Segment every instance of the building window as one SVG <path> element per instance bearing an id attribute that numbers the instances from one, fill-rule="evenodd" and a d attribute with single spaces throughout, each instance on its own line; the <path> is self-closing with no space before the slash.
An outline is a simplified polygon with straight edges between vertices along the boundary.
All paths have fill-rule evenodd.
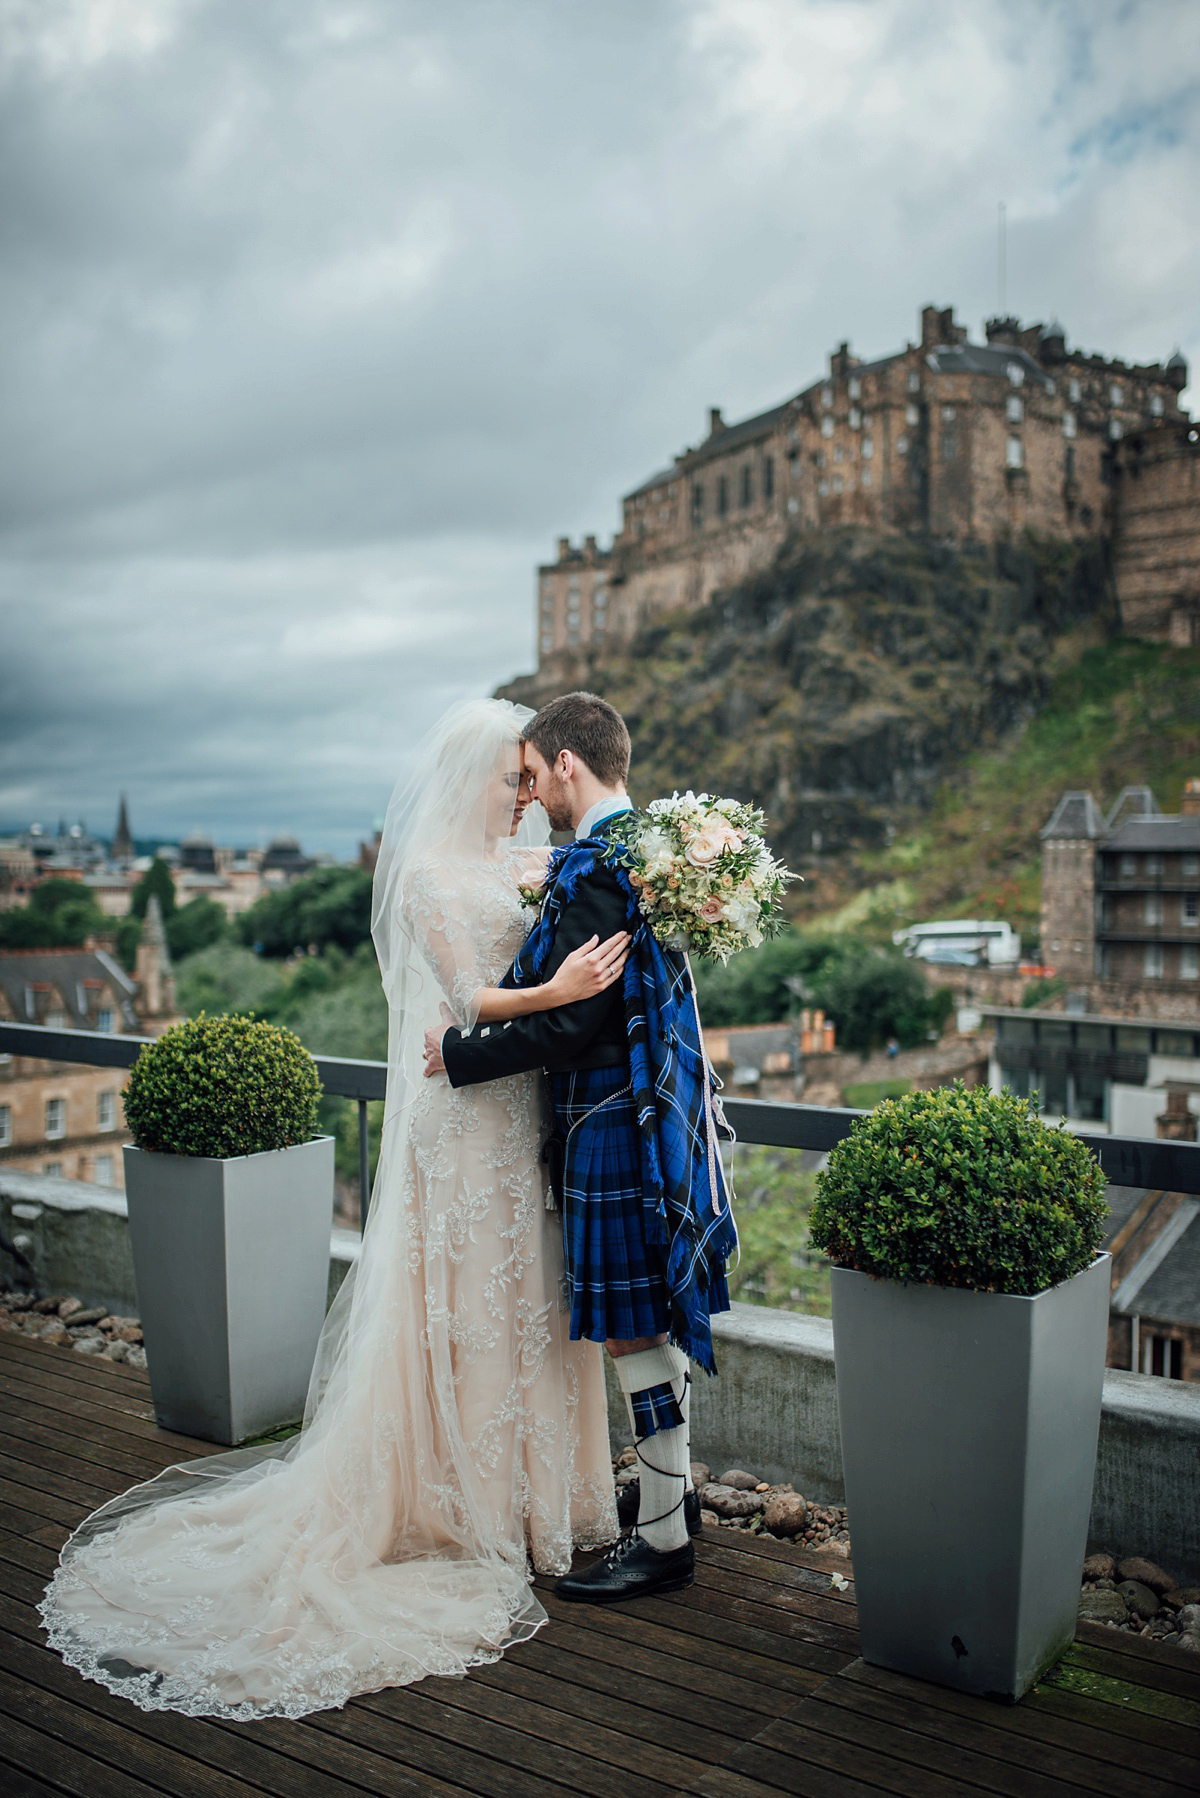
<path id="1" fill-rule="evenodd" d="M 1179 1339 L 1151 1333 L 1142 1338 L 1143 1373 L 1173 1379 L 1182 1379 L 1182 1343 Z"/>
<path id="2" fill-rule="evenodd" d="M 1150 853 L 1145 856 L 1145 872 L 1148 877 L 1157 878 L 1161 877 L 1163 873 L 1163 859 L 1160 853 Z"/>
<path id="3" fill-rule="evenodd" d="M 543 632 L 541 639 L 541 648 L 543 652 L 547 652 L 553 649 L 554 645 L 554 638 L 552 633 Z"/>
<path id="4" fill-rule="evenodd" d="M 829 483 L 828 479 L 819 479 L 817 486 L 818 496 L 823 498 L 828 496 L 829 492 Z"/>
<path id="5" fill-rule="evenodd" d="M 740 495 L 742 508 L 748 508 L 752 503 L 753 496 L 752 475 L 752 469 L 750 464 L 745 464 L 741 471 Z"/>
<path id="6" fill-rule="evenodd" d="M 12 1142 L 12 1118 L 11 1107 L 7 1105 L 0 1105 L 0 1147 L 7 1147 Z"/>
<path id="7" fill-rule="evenodd" d="M 822 390 L 821 401 L 823 409 L 828 410 L 832 408 L 834 401 L 834 391 L 832 385 L 826 384 Z"/>
<path id="8" fill-rule="evenodd" d="M 726 475 L 720 475 L 717 481 L 717 512 L 720 517 L 726 516 L 728 511 L 728 481 Z"/>
<path id="9" fill-rule="evenodd" d="M 1065 448 L 1064 463 L 1064 474 L 1067 481 L 1073 480 L 1076 473 L 1075 446 L 1069 443 Z"/>
<path id="10" fill-rule="evenodd" d="M 109 1154 L 99 1154 L 95 1158 L 93 1169 L 93 1182 L 99 1185 L 109 1187 L 113 1186 L 113 1157 Z"/>
<path id="11" fill-rule="evenodd" d="M 843 445 L 839 444 L 835 446 L 833 453 L 833 459 L 834 463 L 842 463 L 845 459 L 845 450 Z"/>
<path id="12" fill-rule="evenodd" d="M 1124 402 L 1123 388 L 1121 384 L 1115 382 L 1110 384 L 1109 391 L 1109 404 L 1116 407 L 1122 406 Z"/>
<path id="13" fill-rule="evenodd" d="M 60 1009 L 53 1009 L 46 1014 L 45 1027 L 52 1029 L 65 1029 L 67 1025 L 66 1014 Z"/>
<path id="14" fill-rule="evenodd" d="M 832 437 L 834 429 L 834 421 L 832 415 L 826 414 L 821 421 L 821 436 L 827 439 Z"/>
<path id="15" fill-rule="evenodd" d="M 58 1097 L 46 1099 L 45 1106 L 45 1120 L 44 1135 L 47 1140 L 61 1139 L 66 1133 L 65 1099 Z"/>
<path id="16" fill-rule="evenodd" d="M 952 405 L 944 405 L 941 410 L 942 419 L 947 422 L 952 422 L 956 417 L 956 408 Z"/>
<path id="17" fill-rule="evenodd" d="M 1109 421 L 1108 434 L 1110 441 L 1116 442 L 1121 440 L 1123 436 L 1123 425 L 1119 419 L 1113 419 Z"/>
<path id="18" fill-rule="evenodd" d="M 1006 415 L 1009 422 L 1014 423 L 1021 423 L 1023 419 L 1023 401 L 1018 394 L 1013 393 L 1008 396 L 1006 402 Z"/>
<path id="19" fill-rule="evenodd" d="M 1077 435 L 1077 418 L 1073 412 L 1068 411 L 1063 414 L 1062 429 L 1064 438 L 1071 440 L 1075 439 Z"/>
<path id="20" fill-rule="evenodd" d="M 858 406 L 851 406 L 849 410 L 848 419 L 849 428 L 856 430 L 860 428 L 862 421 L 862 416 Z"/>
<path id="21" fill-rule="evenodd" d="M 1023 447 L 1021 438 L 1010 435 L 1006 445 L 1006 468 L 1018 470 L 1024 466 Z"/>
<path id="22" fill-rule="evenodd" d="M 1078 379 L 1073 378 L 1068 381 L 1068 396 L 1071 401 L 1077 404 L 1081 398 L 1081 385 Z"/>
<path id="23" fill-rule="evenodd" d="M 842 476 L 838 475 L 833 478 L 832 486 L 834 494 L 840 494 L 843 490 L 843 481 Z"/>
<path id="24" fill-rule="evenodd" d="M 1119 866 L 1119 876 L 1124 880 L 1136 877 L 1137 867 L 1136 857 L 1131 854 L 1124 854 L 1120 857 Z"/>
<path id="25" fill-rule="evenodd" d="M 1179 954 L 1179 979 L 1195 980 L 1200 977 L 1200 950 L 1196 944 L 1185 944 L 1180 947 Z"/>
<path id="26" fill-rule="evenodd" d="M 1180 912 L 1181 924 L 1188 928 L 1197 928 L 1200 924 L 1200 895 L 1194 894 L 1186 894 L 1181 897 L 1180 904 Z"/>
<path id="27" fill-rule="evenodd" d="M 898 454 L 903 455 L 907 453 L 908 447 L 908 437 L 902 434 L 898 437 L 896 446 Z"/>
<path id="28" fill-rule="evenodd" d="M 905 422 L 910 427 L 916 427 L 919 422 L 920 414 L 918 405 L 911 403 L 906 404 L 905 413 Z"/>
<path id="29" fill-rule="evenodd" d="M 910 370 L 907 377 L 907 390 L 911 393 L 916 393 L 920 391 L 920 375 L 918 371 L 914 370 Z"/>
<path id="30" fill-rule="evenodd" d="M 693 526 L 698 526 L 702 523 L 704 510 L 704 490 L 702 484 L 697 483 L 692 486 L 691 493 L 691 514 Z"/>
<path id="31" fill-rule="evenodd" d="M 872 459 L 874 451 L 873 439 L 870 437 L 864 437 L 861 446 L 861 454 L 864 459 Z"/>
<path id="32" fill-rule="evenodd" d="M 861 486 L 864 488 L 870 488 L 872 484 L 872 471 L 868 468 L 861 471 Z"/>
<path id="33" fill-rule="evenodd" d="M 1010 361 L 1007 365 L 1006 374 L 1011 385 L 1018 388 L 1023 385 L 1025 374 L 1023 366 L 1015 361 Z"/>
<path id="34" fill-rule="evenodd" d="M 1164 404 L 1162 396 L 1156 393 L 1150 396 L 1149 407 L 1151 417 L 1160 418 L 1164 415 Z"/>
<path id="35" fill-rule="evenodd" d="M 63 1162 L 56 1160 L 47 1162 L 43 1166 L 43 1174 L 52 1177 L 62 1177 L 63 1171 Z"/>
<path id="36" fill-rule="evenodd" d="M 762 471 L 763 499 L 767 502 L 772 501 L 774 494 L 774 464 L 772 455 L 766 455 L 763 460 Z"/>
<path id="37" fill-rule="evenodd" d="M 1160 893 L 1147 893 L 1144 897 L 1144 923 L 1149 926 L 1160 926 L 1162 922 L 1162 897 Z"/>
<path id="38" fill-rule="evenodd" d="M 1163 956 L 1161 943 L 1148 943 L 1144 945 L 1143 962 L 1143 977 L 1147 979 L 1158 979 L 1162 977 L 1163 969 Z"/>
<path id="39" fill-rule="evenodd" d="M 116 1093 L 111 1090 L 97 1094 L 97 1128 L 105 1131 L 115 1129 L 117 1121 L 116 1114 Z"/>
<path id="40" fill-rule="evenodd" d="M 859 400 L 861 393 L 861 379 L 857 376 L 850 376 L 848 383 L 848 392 L 850 400 Z"/>
<path id="41" fill-rule="evenodd" d="M 552 618 L 554 607 L 553 598 L 546 596 L 541 599 L 541 611 L 544 618 L 548 619 Z"/>
<path id="42" fill-rule="evenodd" d="M 1188 854 L 1181 857 L 1180 866 L 1181 877 L 1188 878 L 1200 875 L 1200 856 Z"/>
<path id="43" fill-rule="evenodd" d="M 941 459 L 945 461 L 953 460 L 957 454 L 957 436 L 955 427 L 943 429 L 941 434 L 939 447 Z"/>

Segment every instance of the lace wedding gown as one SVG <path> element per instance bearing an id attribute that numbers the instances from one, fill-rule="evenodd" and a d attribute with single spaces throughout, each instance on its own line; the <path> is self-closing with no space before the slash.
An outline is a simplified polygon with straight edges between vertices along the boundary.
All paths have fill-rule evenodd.
<path id="1" fill-rule="evenodd" d="M 443 1078 L 408 1083 L 405 1103 L 385 1119 L 383 1149 L 362 1256 L 325 1325 L 303 1433 L 289 1443 L 214 1457 L 167 1473 L 104 1506 L 69 1541 L 41 1609 L 51 1644 L 79 1671 L 141 1706 L 237 1720 L 308 1714 L 362 1693 L 491 1660 L 546 1619 L 528 1584 L 528 1556 L 541 1572 L 567 1571 L 574 1546 L 600 1546 L 616 1536 L 601 1354 L 596 1344 L 570 1342 L 560 1301 L 561 1224 L 546 1208 L 540 1157 L 544 1125 L 541 1075 L 523 1075 L 455 1092 Z M 504 849 L 493 861 L 426 863 L 405 893 L 412 938 L 460 1011 L 480 984 L 497 984 L 529 924 L 517 892 L 522 856 Z"/>

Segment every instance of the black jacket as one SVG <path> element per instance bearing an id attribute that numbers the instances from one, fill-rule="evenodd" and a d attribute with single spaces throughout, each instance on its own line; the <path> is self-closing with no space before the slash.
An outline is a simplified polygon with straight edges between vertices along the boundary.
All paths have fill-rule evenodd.
<path id="1" fill-rule="evenodd" d="M 554 1072 L 620 1065 L 628 1055 L 622 984 L 618 980 L 606 992 L 558 1008 L 536 1012 L 502 1023 L 478 1026 L 468 1035 L 454 1027 L 445 1032 L 441 1053 L 451 1084 L 460 1087 L 539 1068 Z M 547 982 L 573 950 L 594 935 L 601 941 L 629 926 L 628 898 L 611 871 L 599 862 L 592 873 L 580 881 L 573 897 L 563 908 L 543 976 Z"/>

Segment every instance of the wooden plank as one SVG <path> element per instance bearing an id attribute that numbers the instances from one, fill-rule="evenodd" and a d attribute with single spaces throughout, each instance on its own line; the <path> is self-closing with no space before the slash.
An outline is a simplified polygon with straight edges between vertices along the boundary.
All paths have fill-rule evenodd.
<path id="1" fill-rule="evenodd" d="M 1195 1721 L 1200 1725 L 1200 1669 L 1186 1663 L 1200 1661 L 1200 1656 L 1180 1654 L 1177 1661 L 1153 1654 L 1138 1656 L 1123 1654 L 1108 1647 L 1076 1641 L 1063 1658 L 1068 1665 L 1103 1673 L 1130 1683 L 1140 1685 L 1190 1701 L 1195 1708 Z"/>
<path id="2" fill-rule="evenodd" d="M 153 1455 L 163 1465 L 223 1452 L 217 1445 L 202 1443 L 159 1428 L 150 1405 L 127 1400 L 104 1402 L 104 1395 L 81 1395 L 77 1389 L 47 1393 L 40 1385 L 0 1372 L 0 1390 L 5 1406 L 19 1401 L 32 1407 L 35 1415 L 63 1419 L 65 1428 L 82 1430 L 84 1424 L 97 1426 L 89 1439 L 100 1440 L 128 1438 L 139 1444 L 135 1452 Z"/>
<path id="3" fill-rule="evenodd" d="M 974 1789 L 928 1770 L 909 1767 L 865 1747 L 849 1745 L 812 1732 L 794 1728 L 787 1750 L 771 1746 L 760 1737 L 738 1750 L 730 1765 L 787 1793 L 803 1793 L 806 1798 L 848 1798 L 848 1794 L 876 1794 L 881 1791 L 900 1795 L 904 1798 L 960 1798 Z"/>
<path id="4" fill-rule="evenodd" d="M 984 1718 L 991 1727 L 1066 1747 L 1080 1754 L 1100 1757 L 1138 1772 L 1145 1765 L 1147 1746 L 1153 1749 L 1156 1768 L 1165 1777 L 1187 1781 L 1196 1761 L 1169 1739 L 1169 1726 L 1157 1725 L 1139 1713 L 1122 1714 L 1112 1707 L 1040 1686 L 1028 1694 L 1018 1706 L 1002 1706 L 928 1682 L 917 1680 L 858 1660 L 837 1677 L 840 1685 L 853 1682 L 897 1695 L 903 1702 L 914 1700 L 944 1712 L 958 1722 L 968 1718 Z"/>
<path id="5" fill-rule="evenodd" d="M 1141 1666 L 1122 1657 L 1110 1657 L 1077 1644 L 1045 1678 L 1041 1684 L 1075 1691 L 1122 1709 L 1136 1709 L 1192 1729 L 1200 1743 L 1200 1704 L 1194 1699 L 1130 1678 L 1125 1669 Z"/>
<path id="6" fill-rule="evenodd" d="M 7 1513 L 5 1507 L 10 1507 L 13 1514 L 20 1515 L 31 1513 L 39 1518 L 41 1522 L 52 1521 L 75 1527 L 89 1509 L 96 1508 L 85 1503 L 69 1503 L 51 1494 L 38 1491 L 26 1485 L 21 1485 L 0 1475 L 0 1523 L 5 1527 L 15 1527 L 5 1521 Z"/>
<path id="7" fill-rule="evenodd" d="M 0 1710 L 6 1718 L 14 1719 L 81 1752 L 112 1769 L 120 1769 L 130 1762 L 130 1735 L 127 1727 L 67 1700 L 44 1687 L 31 1685 L 0 1667 Z M 160 1790 L 198 1798 L 256 1798 L 254 1788 L 235 1776 L 205 1766 L 163 1744 L 139 1736 L 137 1754 L 138 1772 Z"/>
<path id="8" fill-rule="evenodd" d="M 763 1710 L 729 1702 L 714 1691 L 706 1668 L 703 1686 L 697 1682 L 695 1664 L 674 1663 L 675 1678 L 663 1678 L 663 1668 L 647 1656 L 639 1667 L 632 1666 L 627 1655 L 605 1661 L 575 1652 L 575 1642 L 565 1631 L 558 1641 L 548 1642 L 546 1629 L 505 1654 L 503 1665 L 531 1668 L 561 1682 L 564 1688 L 564 1704 L 573 1703 L 573 1688 L 582 1687 L 668 1714 L 672 1718 L 710 1728 L 735 1739 L 746 1739 L 763 1726 Z M 599 1640 L 578 1631 L 585 1641 Z M 484 1677 L 485 1669 L 472 1676 Z"/>
<path id="9" fill-rule="evenodd" d="M 66 1418 L 23 1400 L 8 1397 L 3 1406 L 3 1423 L 6 1434 L 30 1445 L 30 1459 L 37 1460 L 37 1451 L 44 1447 L 70 1453 L 76 1459 L 118 1472 L 133 1480 L 150 1479 L 163 1469 L 163 1454 L 152 1445 L 138 1448 L 137 1439 L 83 1420 Z"/>
<path id="10" fill-rule="evenodd" d="M 929 1739 L 936 1766 L 951 1772 L 954 1768 L 943 1756 L 948 1744 L 952 1756 L 963 1750 L 974 1751 L 1002 1764 L 990 1788 L 1008 1796 L 1010 1767 L 1016 1766 L 1042 1777 L 1054 1794 L 1068 1784 L 1116 1798 L 1128 1798 L 1131 1770 L 1127 1764 L 1114 1765 L 1104 1751 L 1110 1738 L 1097 1732 L 1087 1732 L 1088 1753 L 1079 1753 L 1032 1733 L 997 1727 L 986 1714 L 986 1701 L 978 1701 L 978 1715 L 965 1710 L 944 1710 L 922 1702 L 910 1693 L 900 1696 L 841 1676 L 825 1683 L 806 1704 L 804 1716 L 816 1728 L 818 1708 L 848 1710 L 896 1730 L 907 1730 Z M 1167 1798 L 1173 1794 L 1194 1792 L 1196 1785 L 1189 1775 L 1184 1782 L 1157 1777 L 1143 1769 L 1146 1757 L 1138 1754 L 1139 1798 Z"/>
<path id="11" fill-rule="evenodd" d="M 0 1465 L 12 1469 L 24 1468 L 39 1484 L 45 1483 L 52 1474 L 77 1484 L 84 1484 L 105 1492 L 111 1497 L 127 1490 L 132 1483 L 128 1476 L 93 1462 L 79 1459 L 59 1448 L 31 1444 L 25 1438 L 12 1435 L 6 1427 L 0 1430 Z"/>
<path id="12" fill-rule="evenodd" d="M 815 1761 L 801 1763 L 790 1756 L 752 1742 L 741 1746 L 728 1762 L 697 1789 L 713 1798 L 723 1798 L 728 1789 L 725 1782 L 728 1773 L 760 1783 L 758 1789 L 792 1795 L 803 1794 L 803 1798 L 877 1798 L 880 1788 L 877 1783 L 866 1783 L 850 1771 L 824 1766 Z M 883 1786 L 884 1791 L 892 1790 L 892 1786 Z"/>
<path id="13" fill-rule="evenodd" d="M 75 1506 L 77 1517 L 110 1501 L 114 1494 L 100 1485 L 68 1477 L 48 1468 L 38 1468 L 0 1451 L 0 1481 L 35 1492 L 40 1497 L 52 1496 Z"/>
<path id="14" fill-rule="evenodd" d="M 682 1592 L 638 1600 L 638 1610 L 650 1620 L 671 1623 L 699 1637 L 794 1661 L 827 1675 L 835 1673 L 857 1656 L 857 1643 L 851 1643 L 848 1633 L 806 1619 L 777 1614 L 762 1605 L 707 1592 L 694 1586 Z M 817 1639 L 833 1635 L 836 1641 Z M 678 1615 L 686 1613 L 686 1623 Z"/>
<path id="15" fill-rule="evenodd" d="M 130 1735 L 125 1762 L 150 1770 L 140 1747 L 143 1738 L 195 1763 L 194 1789 L 198 1792 L 221 1791 L 204 1783 L 208 1776 L 226 1775 L 270 1793 L 286 1793 L 289 1798 L 357 1798 L 361 1789 L 261 1746 L 255 1740 L 237 1741 L 215 1722 L 170 1712 L 145 1712 L 69 1668 L 50 1650 L 14 1634 L 0 1641 L 0 1667 L 26 1683 L 55 1694 L 75 1706 L 106 1718 Z M 12 1629 L 14 1605 L 0 1600 L 0 1618 Z M 194 1779 L 190 1764 L 186 1778 Z M 179 1788 L 190 1795 L 191 1786 Z"/>
<path id="16" fill-rule="evenodd" d="M 4 1768 L 0 1781 L 0 1789 L 6 1798 L 61 1798 L 61 1791 L 44 1784 L 4 1760 L 0 1749 L 0 1767 Z"/>
<path id="17" fill-rule="evenodd" d="M 706 1524 L 702 1529 L 700 1540 L 706 1545 L 713 1544 L 757 1558 L 800 1567 L 827 1575 L 837 1570 L 852 1581 L 852 1562 L 849 1558 L 798 1546 L 792 1541 L 776 1538 L 764 1532 L 734 1529 Z"/>
<path id="18" fill-rule="evenodd" d="M 610 1634 L 553 1620 L 527 1641 L 508 1651 L 508 1657 L 522 1659 L 536 1648 L 551 1654 L 572 1657 L 659 1681 L 672 1689 L 695 1691 L 717 1703 L 763 1718 L 778 1715 L 793 1702 L 792 1694 L 717 1665 L 710 1659 L 705 1662 L 703 1688 L 697 1686 L 695 1652 L 684 1657 L 661 1646 L 652 1651 L 622 1634 Z"/>
<path id="19" fill-rule="evenodd" d="M 842 1635 L 852 1639 L 856 1655 L 858 1635 L 856 1610 L 837 1599 L 832 1601 L 805 1586 L 784 1584 L 774 1580 L 750 1579 L 740 1572 L 712 1563 L 705 1557 L 696 1562 L 696 1585 L 704 1590 L 718 1591 L 765 1606 L 774 1611 L 809 1617 L 814 1621 L 829 1624 Z"/>
<path id="20" fill-rule="evenodd" d="M 1160 1666 L 1174 1667 L 1185 1673 L 1191 1673 L 1200 1685 L 1200 1656 L 1172 1645 L 1155 1641 L 1080 1619 L 1076 1634 L 1076 1640 L 1087 1645 L 1138 1660 L 1150 1659 Z"/>
<path id="21" fill-rule="evenodd" d="M 11 1564 L 38 1575 L 47 1580 L 51 1577 L 58 1560 L 56 1552 L 47 1545 L 36 1543 L 7 1530 L 0 1529 L 0 1562 Z"/>
<path id="22" fill-rule="evenodd" d="M 805 1564 L 785 1559 L 770 1559 L 728 1548 L 724 1542 L 705 1539 L 698 1547 L 697 1558 L 698 1564 L 723 1568 L 738 1575 L 743 1581 L 757 1580 L 780 1585 L 788 1589 L 809 1591 L 856 1614 L 856 1607 L 852 1581 L 841 1591 L 830 1584 L 830 1568 L 815 1569 Z"/>
<path id="23" fill-rule="evenodd" d="M 263 1719 L 250 1724 L 220 1723 L 220 1729 L 243 1744 L 251 1742 L 277 1752 L 283 1765 L 290 1760 L 344 1782 L 357 1794 L 364 1792 L 384 1798 L 462 1798 L 463 1784 L 451 1785 L 427 1775 L 419 1775 L 354 1740 L 344 1740 L 313 1726 L 314 1716 L 299 1720 Z M 287 1773 L 278 1789 L 279 1798 L 292 1798 Z"/>
<path id="24" fill-rule="evenodd" d="M 143 1397 L 149 1396 L 149 1383 L 146 1371 L 108 1360 L 102 1356 L 78 1354 L 74 1349 L 27 1340 L 10 1331 L 0 1336 L 0 1354 L 15 1365 L 55 1375 L 60 1378 L 120 1393 L 136 1392 Z"/>
<path id="25" fill-rule="evenodd" d="M 149 1786 L 118 1769 L 98 1763 L 87 1753 L 10 1715 L 4 1715 L 0 1720 L 0 1757 L 9 1765 L 52 1781 L 57 1798 L 138 1798 L 162 1798 L 162 1789 Z"/>
<path id="26" fill-rule="evenodd" d="M 646 1615 L 649 1600 L 639 1601 L 635 1611 L 628 1606 L 601 1607 L 569 1603 L 556 1598 L 551 1588 L 539 1588 L 538 1596 L 551 1618 L 576 1628 L 594 1631 L 619 1640 L 630 1640 L 654 1653 L 663 1652 L 708 1665 L 713 1661 L 727 1669 L 740 1670 L 742 1676 L 798 1696 L 806 1696 L 828 1673 L 800 1665 L 775 1638 L 756 1639 L 754 1647 L 722 1637 L 716 1631 L 697 1635 L 689 1630 L 689 1616 L 668 1612 L 661 1619 Z"/>

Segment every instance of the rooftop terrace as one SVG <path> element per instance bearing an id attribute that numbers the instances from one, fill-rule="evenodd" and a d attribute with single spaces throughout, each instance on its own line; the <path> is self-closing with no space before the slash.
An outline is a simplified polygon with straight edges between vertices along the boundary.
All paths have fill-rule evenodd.
<path id="1" fill-rule="evenodd" d="M 938 1798 L 959 1794 L 1194 1794 L 1200 1787 L 1200 1671 L 1193 1656 L 1084 1623 L 1066 1660 L 1018 1706 L 1008 1709 L 871 1667 L 858 1658 L 853 1583 L 838 1593 L 821 1558 L 774 1541 L 707 1527 L 698 1546 L 697 1582 L 689 1591 L 610 1610 L 561 1605 L 543 1581 L 537 1583 L 551 1622 L 494 1666 L 368 1696 L 304 1721 L 232 1725 L 159 1713 L 148 1715 L 76 1675 L 44 1646 L 34 1609 L 63 1540 L 87 1512 L 134 1481 L 214 1448 L 157 1429 L 145 1374 L 0 1334 L 0 1615 L 0 1787 L 9 1798 L 57 1793 L 89 1798 L 250 1798 L 351 1798 L 351 1794 L 470 1793 L 486 1798 L 528 1798 L 529 1793 L 766 1798 L 779 1793 L 858 1798 L 881 1792 Z"/>

